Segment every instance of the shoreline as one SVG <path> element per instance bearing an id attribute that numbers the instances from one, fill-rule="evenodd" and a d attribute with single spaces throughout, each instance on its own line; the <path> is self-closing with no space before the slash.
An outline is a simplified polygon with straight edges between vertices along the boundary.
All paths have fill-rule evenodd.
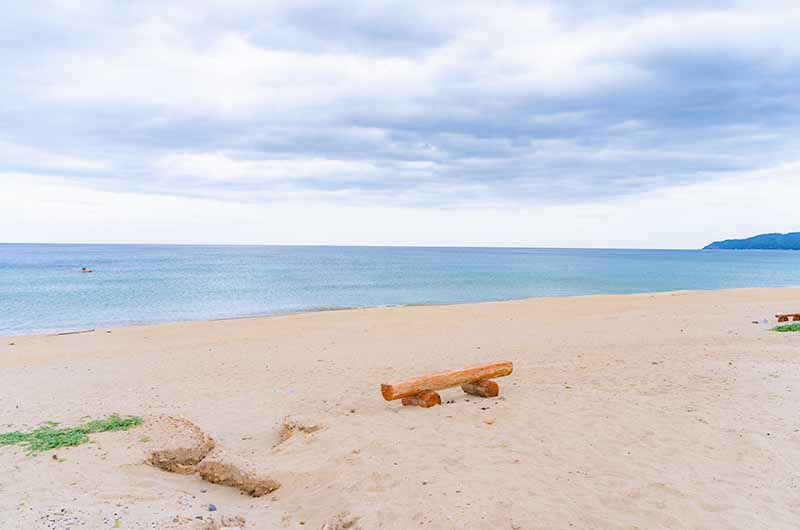
<path id="1" fill-rule="evenodd" d="M 629 293 L 601 293 L 570 295 L 540 296 L 459 302 L 391 304 L 364 306 L 340 307 L 309 309 L 287 312 L 234 316 L 227 317 L 161 321 L 151 321 L 128 323 L 117 325 L 97 325 L 93 328 L 65 328 L 51 329 L 7 335 L 0 335 L 0 340 L 12 339 L 26 337 L 39 337 L 56 336 L 103 331 L 111 331 L 132 328 L 141 328 L 177 325 L 246 320 L 258 320 L 307 315 L 354 311 L 376 310 L 394 308 L 437 307 L 463 306 L 489 304 L 497 304 L 544 300 L 583 299 L 597 297 L 636 297 L 654 295 L 671 295 L 696 293 L 735 292 L 754 290 L 777 291 L 789 289 L 800 289 L 800 285 L 793 286 L 767 287 L 742 287 L 718 289 L 695 289 L 656 291 L 649 291 Z"/>

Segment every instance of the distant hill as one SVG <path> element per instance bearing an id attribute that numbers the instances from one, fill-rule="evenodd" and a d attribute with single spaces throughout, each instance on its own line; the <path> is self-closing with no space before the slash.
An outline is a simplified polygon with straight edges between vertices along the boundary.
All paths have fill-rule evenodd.
<path id="1" fill-rule="evenodd" d="M 704 247 L 704 250 L 711 249 L 759 249 L 800 250 L 800 232 L 795 232 L 786 234 L 774 233 L 764 234 L 744 239 L 732 239 L 714 242 Z"/>

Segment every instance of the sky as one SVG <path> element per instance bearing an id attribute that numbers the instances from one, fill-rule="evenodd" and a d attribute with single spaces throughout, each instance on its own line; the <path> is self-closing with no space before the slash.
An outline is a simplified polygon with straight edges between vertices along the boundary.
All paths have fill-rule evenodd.
<path id="1" fill-rule="evenodd" d="M 649 248 L 696 248 L 718 239 L 800 230 L 800 2 L 795 0 L 723 1 L 468 1 L 251 1 L 20 2 L 0 19 L 0 242 L 30 242 L 439 245 Z"/>

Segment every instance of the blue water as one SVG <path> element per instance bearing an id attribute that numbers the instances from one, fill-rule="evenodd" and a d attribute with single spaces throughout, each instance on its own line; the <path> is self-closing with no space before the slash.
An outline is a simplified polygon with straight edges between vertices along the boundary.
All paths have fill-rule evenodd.
<path id="1" fill-rule="evenodd" d="M 531 297 L 765 286 L 800 285 L 800 251 L 721 251 L 352 247 L 76 245 L 0 244 L 0 335 L 70 330 L 131 324 L 275 314 L 307 310 L 386 305 L 453 303 Z M 83 265 L 95 270 L 90 275 L 78 272 Z"/>

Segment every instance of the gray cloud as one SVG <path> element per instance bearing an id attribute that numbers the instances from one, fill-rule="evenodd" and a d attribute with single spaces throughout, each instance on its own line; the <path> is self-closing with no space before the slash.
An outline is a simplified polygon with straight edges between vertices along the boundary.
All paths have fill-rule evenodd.
<path id="1" fill-rule="evenodd" d="M 587 9 L 584 2 L 553 3 L 473 2 L 446 5 L 404 2 L 195 3 L 165 8 L 159 3 L 29 4 L 0 19 L 0 96 L 0 172 L 58 174 L 97 189 L 209 197 L 246 202 L 308 195 L 332 201 L 408 203 L 429 206 L 500 202 L 552 203 L 620 196 L 793 161 L 798 148 L 800 47 L 793 38 L 800 11 L 792 2 L 682 2 L 658 3 L 622 1 Z"/>

